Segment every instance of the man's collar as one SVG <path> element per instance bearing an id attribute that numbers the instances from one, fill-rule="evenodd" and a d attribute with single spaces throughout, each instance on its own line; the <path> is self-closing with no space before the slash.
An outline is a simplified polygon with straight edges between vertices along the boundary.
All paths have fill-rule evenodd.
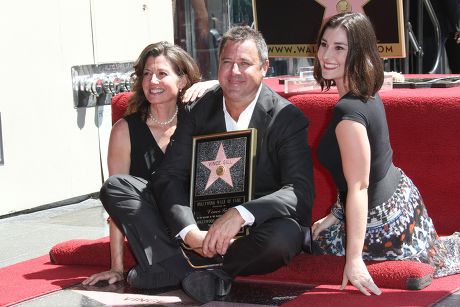
<path id="1" fill-rule="evenodd" d="M 239 130 L 248 128 L 256 106 L 262 87 L 262 83 L 258 90 L 254 99 L 239 115 L 238 120 L 234 120 L 227 110 L 225 102 L 225 98 L 223 96 L 222 106 L 225 119 L 226 127 L 227 131 Z"/>
<path id="2" fill-rule="evenodd" d="M 263 83 L 261 83 L 259 87 L 255 97 L 253 101 L 243 110 L 243 112 L 249 108 L 254 109 L 255 105 L 256 104 L 262 89 Z M 225 102 L 225 97 L 223 94 L 223 100 L 222 98 L 223 106 L 224 113 L 228 113 Z"/>

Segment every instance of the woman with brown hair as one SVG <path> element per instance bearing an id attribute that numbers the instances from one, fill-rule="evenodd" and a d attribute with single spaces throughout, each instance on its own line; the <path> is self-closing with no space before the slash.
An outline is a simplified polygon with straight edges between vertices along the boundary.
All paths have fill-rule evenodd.
<path id="1" fill-rule="evenodd" d="M 218 83 L 217 81 L 199 82 L 201 77 L 198 66 L 191 56 L 181 48 L 166 42 L 158 42 L 145 47 L 134 64 L 134 77 L 133 94 L 129 100 L 126 115 L 115 123 L 111 131 L 108 153 L 108 167 L 110 176 L 118 174 L 130 174 L 146 184 L 150 179 L 150 175 L 156 170 L 163 160 L 165 151 L 170 139 L 176 128 L 178 113 L 184 112 L 181 101 L 191 101 L 198 97 L 202 96 L 205 91 Z M 86 285 L 93 285 L 99 281 L 106 280 L 110 284 L 123 280 L 123 247 L 124 235 L 113 221 L 110 221 L 111 270 L 94 274 L 82 282 Z"/>
<path id="2" fill-rule="evenodd" d="M 383 62 L 378 53 L 376 37 L 371 23 L 365 15 L 357 13 L 344 13 L 333 16 L 323 25 L 318 38 L 314 70 L 314 75 L 323 90 L 327 90 L 336 85 L 340 98 L 333 110 L 332 118 L 320 140 L 317 151 L 318 159 L 331 174 L 338 190 L 338 197 L 329 214 L 312 225 L 313 253 L 346 256 L 346 262 L 343 273 L 342 289 L 350 282 L 365 295 L 370 295 L 369 291 L 377 295 L 381 292 L 372 279 L 363 260 L 413 260 L 431 264 L 435 270 L 434 276 L 439 277 L 460 272 L 460 232 L 449 237 L 439 238 L 418 190 L 409 177 L 400 169 L 393 164 L 391 147 L 384 106 L 378 93 L 383 83 Z"/>

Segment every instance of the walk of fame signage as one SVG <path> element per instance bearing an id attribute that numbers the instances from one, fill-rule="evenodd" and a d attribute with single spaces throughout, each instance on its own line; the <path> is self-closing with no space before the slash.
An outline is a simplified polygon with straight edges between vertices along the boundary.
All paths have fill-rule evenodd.
<path id="1" fill-rule="evenodd" d="M 316 39 L 322 23 L 329 17 L 338 13 L 351 11 L 364 13 L 368 16 L 374 26 L 378 42 L 378 47 L 381 57 L 388 58 L 398 58 L 405 57 L 405 46 L 403 12 L 402 0 L 286 0 L 282 1 L 274 0 L 253 0 L 254 19 L 257 28 L 263 35 L 268 45 L 270 57 L 314 57 L 316 50 Z"/>
<path id="2" fill-rule="evenodd" d="M 256 129 L 251 129 L 202 136 L 196 136 L 193 140 L 193 147 L 190 196 L 191 207 L 198 226 L 201 230 L 207 230 L 212 223 L 227 210 L 252 199 L 253 187 L 253 164 L 255 159 L 256 145 Z"/>

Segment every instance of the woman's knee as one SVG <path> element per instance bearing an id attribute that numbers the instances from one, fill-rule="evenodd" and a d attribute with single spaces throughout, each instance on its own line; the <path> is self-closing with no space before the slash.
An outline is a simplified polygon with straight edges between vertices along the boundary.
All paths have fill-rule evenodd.
<path id="1" fill-rule="evenodd" d="M 100 190 L 99 197 L 102 203 L 104 204 L 104 202 L 110 201 L 110 199 L 113 194 L 113 190 L 118 190 L 120 185 L 121 180 L 123 175 L 113 175 L 108 178 L 103 184 Z"/>
<path id="2" fill-rule="evenodd" d="M 136 186 L 140 184 L 137 182 L 138 178 L 129 175 L 121 174 L 117 174 L 109 177 L 103 184 L 100 190 L 99 198 L 105 209 L 108 211 L 116 204 L 120 202 L 125 201 L 128 199 L 139 199 L 139 193 Z"/>

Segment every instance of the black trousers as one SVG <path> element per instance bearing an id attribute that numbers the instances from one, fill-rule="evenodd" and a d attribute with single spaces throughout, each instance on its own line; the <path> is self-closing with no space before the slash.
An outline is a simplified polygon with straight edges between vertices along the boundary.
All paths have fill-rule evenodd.
<path id="1" fill-rule="evenodd" d="M 174 234 L 169 233 L 168 229 L 163 221 L 159 210 L 147 181 L 141 178 L 128 175 L 116 175 L 108 178 L 101 189 L 100 198 L 105 209 L 120 229 L 126 236 L 139 266 L 145 271 L 157 271 L 163 269 L 167 270 L 179 277 L 184 278 L 183 263 L 186 263 Z M 264 274 L 271 272 L 288 263 L 294 256 L 300 252 L 303 239 L 303 234 L 301 228 L 297 222 L 290 218 L 276 218 L 251 228 L 249 235 L 237 239 L 229 248 L 224 258 L 223 269 L 233 277 L 240 275 Z M 180 265 L 177 261 L 183 261 Z"/>

